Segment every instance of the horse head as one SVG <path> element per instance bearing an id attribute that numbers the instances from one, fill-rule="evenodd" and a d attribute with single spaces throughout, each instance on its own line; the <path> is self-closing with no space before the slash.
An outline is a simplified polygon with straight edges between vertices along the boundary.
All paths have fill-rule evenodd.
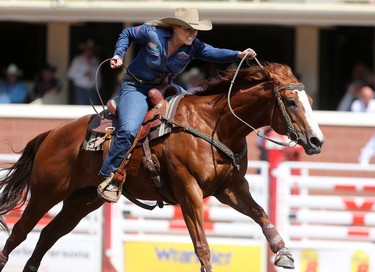
<path id="1" fill-rule="evenodd" d="M 313 114 L 312 105 L 312 98 L 306 93 L 304 85 L 298 81 L 296 77 L 293 74 L 289 66 L 275 63 L 265 65 L 264 69 L 269 81 L 269 87 L 272 91 L 274 100 L 272 113 L 270 119 L 270 126 L 279 134 L 287 135 L 289 139 L 297 143 L 302 146 L 308 155 L 317 154 L 321 152 L 321 149 L 324 142 L 324 137 Z"/>
<path id="2" fill-rule="evenodd" d="M 225 123 L 224 130 L 228 131 L 229 137 L 236 141 L 240 138 L 243 138 L 253 130 L 263 126 L 271 126 L 277 133 L 288 136 L 290 140 L 294 141 L 303 146 L 306 153 L 310 155 L 320 153 L 322 145 L 324 141 L 324 137 L 314 117 L 312 109 L 312 99 L 306 93 L 303 84 L 299 82 L 287 65 L 275 63 L 269 63 L 264 66 L 254 66 L 247 69 L 238 69 L 234 71 L 229 70 L 221 76 L 219 80 L 212 82 L 209 81 L 203 84 L 203 91 L 196 92 L 197 95 L 216 95 L 221 99 L 227 91 L 227 99 L 225 100 L 228 105 L 231 112 L 231 118 L 224 122 L 224 119 L 220 119 L 220 123 Z M 237 120 L 233 120 L 234 116 Z M 237 122 L 242 122 L 242 125 Z"/>

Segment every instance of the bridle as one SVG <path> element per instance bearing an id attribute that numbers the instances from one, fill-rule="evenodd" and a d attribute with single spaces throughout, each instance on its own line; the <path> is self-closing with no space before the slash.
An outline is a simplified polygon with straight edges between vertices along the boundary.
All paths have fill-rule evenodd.
<path id="1" fill-rule="evenodd" d="M 271 121 L 272 121 L 275 108 L 277 103 L 282 113 L 284 119 L 287 126 L 287 137 L 291 140 L 287 143 L 275 140 L 265 135 L 260 131 L 256 129 L 241 118 L 237 115 L 235 113 L 231 106 L 230 100 L 232 88 L 238 73 L 243 62 L 246 58 L 248 53 L 242 59 L 237 68 L 234 75 L 230 85 L 227 97 L 228 106 L 232 114 L 240 121 L 252 129 L 256 133 L 258 137 L 261 137 L 274 143 L 283 146 L 293 147 L 297 144 L 299 137 L 295 129 L 294 128 L 289 115 L 287 112 L 281 96 L 280 91 L 285 90 L 297 90 L 301 91 L 305 89 L 304 84 L 300 83 L 296 84 L 291 83 L 286 85 L 279 88 L 274 87 L 273 93 L 276 99 L 276 100 L 271 116 Z M 256 58 L 253 58 L 263 70 L 264 68 Z M 295 139 L 291 138 L 294 136 Z"/>
<path id="2" fill-rule="evenodd" d="M 305 88 L 304 84 L 300 83 L 296 84 L 291 83 L 277 89 L 275 88 L 273 92 L 276 98 L 277 103 L 282 113 L 284 119 L 287 126 L 287 135 L 290 140 L 292 140 L 287 144 L 283 144 L 286 146 L 290 146 L 290 143 L 293 142 L 297 143 L 299 137 L 294 128 L 289 116 L 287 112 L 280 93 L 281 90 L 294 90 L 303 91 Z M 271 116 L 272 121 L 274 109 Z M 295 138 L 294 140 L 292 137 L 293 135 Z"/>

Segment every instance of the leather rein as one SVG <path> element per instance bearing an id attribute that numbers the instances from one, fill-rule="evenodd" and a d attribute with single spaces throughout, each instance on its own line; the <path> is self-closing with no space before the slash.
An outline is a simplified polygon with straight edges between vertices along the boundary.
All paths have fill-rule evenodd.
<path id="1" fill-rule="evenodd" d="M 273 117 L 274 109 L 277 103 L 281 111 L 287 126 L 287 135 L 290 141 L 287 143 L 275 140 L 265 135 L 260 131 L 256 129 L 241 118 L 237 115 L 235 113 L 231 106 L 230 100 L 232 88 L 238 73 L 243 62 L 246 58 L 248 54 L 246 54 L 239 64 L 236 70 L 230 85 L 227 97 L 228 106 L 232 114 L 240 121 L 252 129 L 258 136 L 270 141 L 276 144 L 283 146 L 294 147 L 297 143 L 299 136 L 294 128 L 289 115 L 288 114 L 284 104 L 281 96 L 280 91 L 285 90 L 297 90 L 301 91 L 306 89 L 303 83 L 293 84 L 291 83 L 286 85 L 279 88 L 274 87 L 273 93 L 276 99 L 276 100 L 271 116 L 271 124 Z M 256 58 L 254 59 L 260 67 L 264 69 L 264 68 Z M 291 139 L 293 135 L 296 139 Z"/>

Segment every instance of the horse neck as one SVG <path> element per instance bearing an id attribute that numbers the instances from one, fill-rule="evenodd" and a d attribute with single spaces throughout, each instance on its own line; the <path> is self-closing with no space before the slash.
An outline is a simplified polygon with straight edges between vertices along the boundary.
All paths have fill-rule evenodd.
<path id="1" fill-rule="evenodd" d="M 248 90 L 238 91 L 231 97 L 230 102 L 233 111 L 238 116 L 248 124 L 248 126 L 234 116 L 229 107 L 227 97 L 220 99 L 220 106 L 215 107 L 217 110 L 216 114 L 219 118 L 216 127 L 216 132 L 219 139 L 225 144 L 234 148 L 240 148 L 247 135 L 253 131 L 252 127 L 255 129 L 269 125 L 273 109 L 274 103 L 271 92 L 269 91 L 265 91 L 261 85 L 257 85 Z"/>

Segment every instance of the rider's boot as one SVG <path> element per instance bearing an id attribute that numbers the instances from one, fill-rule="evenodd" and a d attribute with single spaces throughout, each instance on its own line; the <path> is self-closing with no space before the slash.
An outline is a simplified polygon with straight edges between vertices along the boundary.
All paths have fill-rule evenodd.
<path id="1" fill-rule="evenodd" d="M 98 186 L 97 191 L 99 196 L 106 201 L 112 203 L 116 203 L 119 199 L 121 195 L 122 191 L 122 187 L 123 183 L 115 179 L 115 173 L 110 173 L 112 174 L 108 177 Z"/>

